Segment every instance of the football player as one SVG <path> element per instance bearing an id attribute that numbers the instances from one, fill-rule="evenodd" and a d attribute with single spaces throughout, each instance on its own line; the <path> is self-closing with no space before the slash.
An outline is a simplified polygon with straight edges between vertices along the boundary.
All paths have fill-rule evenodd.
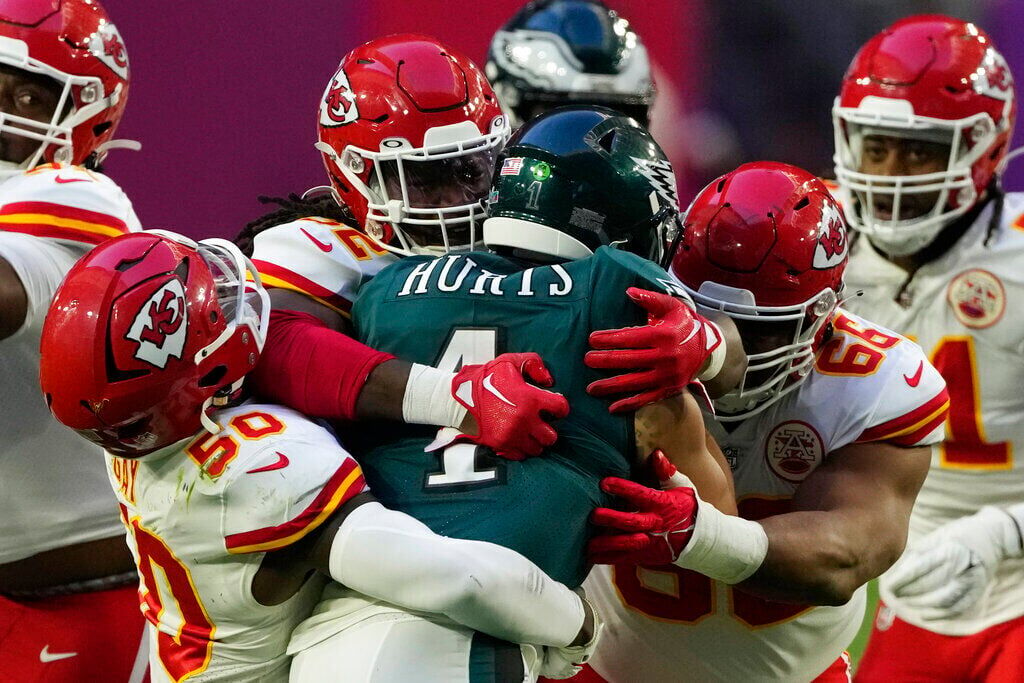
<path id="1" fill-rule="evenodd" d="M 726 312 L 735 319 L 749 355 L 746 373 L 738 388 L 715 401 L 716 415 L 706 414 L 706 425 L 725 453 L 734 479 L 740 517 L 725 516 L 661 463 L 661 477 L 670 490 L 653 490 L 619 479 L 605 480 L 601 487 L 624 498 L 626 507 L 595 510 L 594 522 L 618 533 L 591 540 L 592 559 L 601 563 L 585 584 L 607 624 L 605 640 L 592 661 L 591 681 L 759 680 L 848 681 L 849 669 L 843 651 L 860 626 L 864 611 L 864 584 L 892 565 L 903 549 L 911 506 L 927 471 L 928 445 L 941 440 L 948 401 L 945 383 L 914 342 L 840 308 L 848 247 L 845 220 L 825 185 L 805 171 L 780 163 L 760 162 L 744 165 L 710 183 L 691 204 L 671 270 L 697 303 Z"/>
<path id="2" fill-rule="evenodd" d="M 903 18 L 871 39 L 857 54 L 845 76 L 834 109 L 837 178 L 848 219 L 861 236 L 853 248 L 847 284 L 864 294 L 849 305 L 920 343 L 949 385 L 951 404 L 945 442 L 933 447 L 930 472 L 913 511 L 907 553 L 880 581 L 882 604 L 857 678 L 865 680 L 1016 680 L 1024 669 L 1024 469 L 1014 453 L 1021 439 L 1024 329 L 1007 309 L 1024 288 L 1024 194 L 1003 192 L 999 182 L 1016 116 L 1015 84 L 1008 65 L 984 31 L 971 23 L 936 14 Z"/>
<path id="3" fill-rule="evenodd" d="M 520 9 L 492 38 L 485 71 L 515 128 L 538 115 L 559 106 L 570 104 L 590 104 L 606 106 L 626 114 L 647 125 L 655 93 L 646 48 L 627 20 L 598 0 L 533 0 Z"/>
<path id="4" fill-rule="evenodd" d="M 572 666 L 568 658 L 594 639 L 594 615 L 584 601 L 517 553 L 497 545 L 439 537 L 411 517 L 385 509 L 368 494 L 361 470 L 328 430 L 290 409 L 244 400 L 243 380 L 257 362 L 267 330 L 269 302 L 255 270 L 232 243 L 215 239 L 197 243 L 168 233 L 141 233 L 114 239 L 93 250 L 72 269 L 58 291 L 42 334 L 41 386 L 56 419 L 105 450 L 106 467 L 141 579 L 142 610 L 150 624 L 150 658 L 153 680 L 285 681 L 288 676 L 287 642 L 293 627 L 312 611 L 327 576 L 367 595 L 417 612 L 431 612 L 499 638 L 555 647 L 540 662 L 556 673 Z M 353 668 L 373 654 L 365 651 L 345 664 Z M 429 660 L 430 652 L 408 652 L 410 659 Z"/>
<path id="5" fill-rule="evenodd" d="M 442 370 L 489 361 L 503 352 L 537 351 L 551 367 L 559 388 L 572 402 L 572 411 L 559 424 L 560 440 L 541 457 L 512 462 L 463 439 L 455 430 L 412 426 L 354 430 L 350 443 L 361 454 L 368 482 L 386 504 L 410 513 L 439 533 L 455 537 L 491 541 L 516 549 L 566 585 L 579 586 L 589 569 L 584 550 L 592 529 L 587 521 L 593 507 L 608 503 L 597 484 L 603 475 L 629 476 L 637 452 L 645 456 L 657 445 L 693 471 L 705 493 L 727 507 L 733 499 L 730 479 L 706 442 L 700 410 L 690 393 L 663 400 L 635 414 L 610 415 L 606 403 L 585 393 L 589 383 L 607 381 L 606 373 L 582 366 L 591 330 L 641 324 L 646 314 L 623 295 L 625 289 L 650 309 L 676 311 L 687 297 L 669 275 L 646 259 L 659 257 L 668 231 L 677 227 L 677 206 L 669 184 L 672 169 L 652 137 L 630 118 L 600 107 L 567 107 L 539 116 L 520 129 L 500 156 L 483 237 L 491 252 L 408 257 L 389 267 L 364 286 L 352 312 L 360 340 Z M 293 671 L 303 671 L 311 682 L 362 652 L 374 652 L 372 681 L 442 680 L 403 666 L 403 649 L 433 650 L 458 680 L 521 680 L 531 673 L 529 652 L 522 656 L 517 646 L 479 637 L 468 630 L 453 632 L 447 625 L 335 591 L 316 620 L 297 629 L 290 649 L 297 651 Z M 691 316 L 688 334 L 703 340 L 708 332 Z M 644 335 L 647 328 L 635 327 L 627 332 Z M 651 355 L 652 351 L 633 349 L 635 356 Z"/>
<path id="6" fill-rule="evenodd" d="M 4 483 L 0 515 L 0 681 L 130 680 L 145 626 L 139 614 L 133 567 L 106 479 L 89 459 L 100 457 L 100 450 L 75 438 L 54 421 L 38 398 L 39 338 L 44 316 L 56 287 L 77 258 L 104 239 L 139 228 L 132 206 L 118 186 L 96 170 L 109 149 L 120 142 L 112 139 L 125 107 L 129 81 L 128 55 L 117 29 L 98 2 L 91 0 L 34 1 L 4 0 L 0 2 L 0 381 L 5 393 L 0 414 L 0 478 Z M 145 673 L 144 657 L 136 674 Z"/>
<path id="7" fill-rule="evenodd" d="M 358 288 L 402 255 L 466 250 L 481 244 L 480 225 L 496 156 L 508 135 L 508 122 L 483 74 L 470 60 L 432 38 L 406 34 L 372 40 L 346 55 L 326 88 L 318 112 L 318 144 L 331 184 L 325 212 L 335 217 L 301 215 L 310 208 L 296 205 L 248 227 L 240 239 L 252 246 L 253 260 L 271 289 L 272 323 L 266 351 L 253 377 L 258 393 L 312 416 L 336 419 L 381 418 L 460 429 L 466 438 L 494 450 L 500 457 L 520 458 L 538 454 L 557 437 L 547 420 L 568 410 L 564 400 L 530 384 L 515 373 L 487 373 L 498 392 L 517 406 L 515 411 L 494 408 L 495 395 L 483 389 L 480 376 L 473 381 L 471 398 L 453 392 L 453 373 L 406 361 L 351 340 L 350 309 Z M 682 334 L 670 345 L 677 360 L 647 373 L 658 378 L 659 396 L 680 392 L 694 377 L 685 373 L 708 363 L 709 349 Z M 653 398 L 633 384 L 608 385 L 608 391 L 631 392 L 640 403 Z M 687 331 L 692 317 L 685 310 L 673 331 Z M 708 384 L 711 391 L 728 382 L 728 373 Z M 667 328 L 661 312 L 651 314 L 651 322 Z M 350 221 L 337 214 L 340 204 L 352 212 Z"/>

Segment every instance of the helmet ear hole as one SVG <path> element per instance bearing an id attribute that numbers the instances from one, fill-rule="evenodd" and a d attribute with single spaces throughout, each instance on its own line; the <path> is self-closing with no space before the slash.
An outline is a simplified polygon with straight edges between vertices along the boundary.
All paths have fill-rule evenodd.
<path id="1" fill-rule="evenodd" d="M 199 386 L 204 388 L 218 385 L 227 373 L 227 366 L 223 365 L 218 365 L 200 379 Z"/>
<path id="2" fill-rule="evenodd" d="M 93 134 L 98 138 L 113 127 L 113 123 L 109 121 L 105 121 L 93 127 Z"/>

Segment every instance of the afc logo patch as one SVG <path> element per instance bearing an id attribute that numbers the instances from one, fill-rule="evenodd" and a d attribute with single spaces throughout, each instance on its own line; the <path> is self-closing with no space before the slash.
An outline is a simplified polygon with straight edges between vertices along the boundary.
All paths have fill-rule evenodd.
<path id="1" fill-rule="evenodd" d="M 972 269 L 959 274 L 950 282 L 947 298 L 954 315 L 958 321 L 967 327 L 976 329 L 990 327 L 1000 320 L 1006 309 L 1006 296 L 1004 288 L 998 277 L 988 271 L 979 269 Z"/>
<path id="2" fill-rule="evenodd" d="M 812 426 L 799 420 L 789 420 L 778 425 L 769 434 L 765 442 L 765 456 L 768 466 L 775 475 L 789 482 L 798 483 L 805 479 L 824 459 L 824 447 L 820 436 Z"/>
<path id="3" fill-rule="evenodd" d="M 162 369 L 166 366 L 170 357 L 181 359 L 187 335 L 187 310 L 185 306 L 185 294 L 180 280 L 172 278 L 152 294 L 141 307 L 126 335 L 127 339 L 139 343 L 134 355 L 138 359 Z"/>
<path id="4" fill-rule="evenodd" d="M 333 127 L 350 124 L 359 118 L 359 114 L 356 104 L 356 95 L 351 89 L 347 76 L 340 66 L 325 90 L 320 106 L 319 121 L 320 125 L 327 127 Z"/>

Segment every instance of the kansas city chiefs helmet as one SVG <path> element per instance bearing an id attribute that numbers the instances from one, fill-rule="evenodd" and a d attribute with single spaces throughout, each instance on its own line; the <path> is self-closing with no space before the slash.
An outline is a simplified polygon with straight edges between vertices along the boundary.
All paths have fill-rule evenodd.
<path id="1" fill-rule="evenodd" d="M 72 268 L 56 294 L 42 332 L 40 382 L 45 397 L 54 418 L 117 456 L 138 457 L 191 436 L 204 427 L 217 431 L 206 410 L 231 398 L 240 387 L 244 376 L 255 366 L 263 345 L 269 318 L 269 299 L 252 264 L 228 241 L 215 238 L 197 243 L 172 233 L 152 231 L 119 236 L 95 248 Z"/>
<path id="2" fill-rule="evenodd" d="M 485 71 L 502 103 L 511 113 L 515 127 L 521 125 L 535 116 L 560 105 L 577 104 L 604 105 L 627 114 L 646 124 L 655 93 L 646 48 L 627 20 L 598 0 L 533 0 L 518 11 L 492 38 Z"/>
<path id="3" fill-rule="evenodd" d="M 902 19 L 873 37 L 858 53 L 847 71 L 833 109 L 836 148 L 835 162 L 842 203 L 851 226 L 867 234 L 874 245 L 895 256 L 914 253 L 930 243 L 946 225 L 976 206 L 996 179 L 1012 134 L 1016 113 L 1015 85 L 1007 63 L 985 32 L 970 22 L 939 15 L 919 15 Z M 863 142 L 867 136 L 884 136 L 940 143 L 950 148 L 945 168 L 928 174 L 887 176 L 862 172 Z M 901 217 L 901 204 L 928 204 L 921 215 Z"/>
<path id="4" fill-rule="evenodd" d="M 660 263 L 666 246 L 677 231 L 679 213 L 673 167 L 651 135 L 633 119 L 604 107 L 579 105 L 555 109 L 530 121 L 515 133 L 498 160 L 482 236 L 488 249 L 566 260 L 585 258 L 601 246 L 615 246 Z"/>
<path id="5" fill-rule="evenodd" d="M 800 386 L 814 366 L 816 350 L 826 334 L 843 288 L 843 275 L 848 258 L 848 240 L 845 219 L 827 187 L 815 176 L 799 168 L 776 162 L 747 163 L 713 181 L 699 193 L 687 211 L 682 234 L 670 270 L 699 305 L 726 313 L 736 321 L 748 353 L 748 366 L 740 386 L 714 402 L 722 421 L 739 421 L 760 412 Z"/>
<path id="6" fill-rule="evenodd" d="M 0 178 L 49 162 L 81 164 L 94 154 L 101 159 L 116 142 L 111 139 L 124 111 L 129 86 L 129 62 L 124 43 L 117 29 L 97 0 L 0 0 L 0 65 L 53 79 L 61 87 L 57 103 L 50 121 L 38 121 L 11 111 L 0 113 L 0 133 L 27 138 L 38 143 L 37 150 L 21 163 L 0 162 Z M 119 146 L 138 147 L 135 143 L 120 141 Z"/>

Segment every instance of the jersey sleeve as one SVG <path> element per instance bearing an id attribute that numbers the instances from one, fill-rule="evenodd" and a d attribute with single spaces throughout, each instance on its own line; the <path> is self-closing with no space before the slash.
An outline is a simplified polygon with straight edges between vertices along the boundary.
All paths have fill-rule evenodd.
<path id="1" fill-rule="evenodd" d="M 77 166 L 47 164 L 10 178 L 0 185 L 0 230 L 56 240 L 62 243 L 92 246 L 124 233 L 141 230 L 141 226 L 129 199 L 117 184 L 102 174 Z"/>
<path id="2" fill-rule="evenodd" d="M 79 248 L 25 234 L 0 232 L 0 257 L 9 263 L 19 278 L 27 296 L 27 307 L 25 319 L 17 334 L 29 329 L 40 329 L 54 294 L 66 274 L 77 260 L 85 253 L 85 247 Z"/>
<path id="3" fill-rule="evenodd" d="M 862 319 L 842 313 L 835 321 L 837 338 L 841 338 L 841 343 L 832 342 L 823 349 L 816 367 L 816 372 L 834 375 L 839 382 L 847 382 L 847 386 L 835 386 L 833 391 L 840 392 L 844 398 L 836 403 L 841 414 L 838 443 L 832 447 L 853 443 L 884 442 L 906 447 L 931 445 L 942 441 L 949 402 L 946 383 L 917 344 L 889 330 L 874 327 Z M 821 357 L 849 359 L 853 364 L 866 361 L 866 366 L 846 369 L 839 365 L 828 366 Z M 861 344 L 858 334 L 867 335 L 876 346 L 872 347 Z M 868 359 L 884 348 L 880 361 L 874 367 Z M 844 327 L 857 333 L 844 332 Z"/>
<path id="4" fill-rule="evenodd" d="M 232 429 L 241 430 L 240 454 L 225 473 L 227 477 L 222 488 L 222 524 L 225 548 L 231 555 L 273 551 L 297 542 L 322 525 L 346 502 L 366 489 L 363 473 L 355 460 L 338 444 L 329 431 L 290 410 L 267 406 L 245 406 L 250 412 L 240 415 L 232 423 Z M 275 421 L 285 427 L 278 433 L 253 439 L 251 435 L 265 430 Z M 260 416 L 268 414 L 272 416 L 271 421 Z M 244 419 L 246 424 L 237 424 L 237 419 Z"/>
<path id="5" fill-rule="evenodd" d="M 253 242 L 253 260 L 266 286 L 298 292 L 322 304 L 348 318 L 360 286 L 397 258 L 380 247 L 371 239 L 354 228 L 335 221 L 319 218 L 304 218 L 272 227 L 256 235 Z"/>

